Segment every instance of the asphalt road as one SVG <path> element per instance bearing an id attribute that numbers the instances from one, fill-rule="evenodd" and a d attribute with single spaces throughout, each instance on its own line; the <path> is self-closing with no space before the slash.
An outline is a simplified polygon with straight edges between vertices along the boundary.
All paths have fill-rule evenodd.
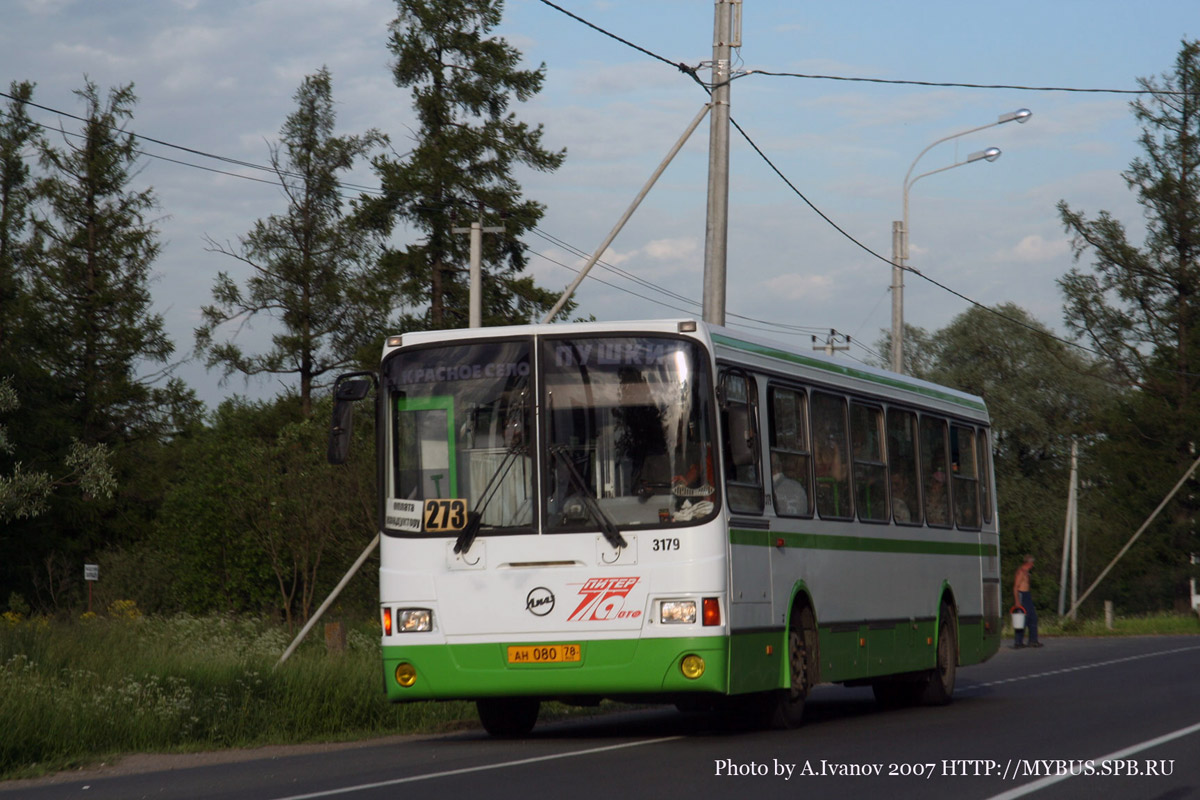
<path id="1" fill-rule="evenodd" d="M 324 798 L 352 800 L 515 798 L 522 800 L 626 800 L 643 797 L 724 797 L 885 798 L 1154 798 L 1164 800 L 1200 799 L 1200 636 L 1048 640 L 1044 649 L 1003 650 L 987 664 L 960 670 L 954 704 L 946 707 L 880 710 L 867 689 L 819 686 L 807 706 L 805 726 L 794 731 L 728 732 L 705 717 L 654 708 L 540 725 L 527 740 L 496 741 L 477 731 L 434 737 L 412 737 L 322 752 L 110 777 L 91 775 L 46 785 L 0 784 L 0 798 L 98 800 L 148 798 L 168 800 L 294 800 Z"/>

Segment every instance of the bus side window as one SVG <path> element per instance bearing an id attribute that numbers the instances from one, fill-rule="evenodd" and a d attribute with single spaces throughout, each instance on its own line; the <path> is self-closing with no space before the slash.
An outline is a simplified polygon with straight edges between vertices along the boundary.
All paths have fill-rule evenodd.
<path id="1" fill-rule="evenodd" d="M 978 444 L 977 449 L 980 483 L 980 493 L 983 522 L 989 525 L 992 521 L 991 472 L 991 452 L 987 432 L 981 428 L 977 433 Z"/>
<path id="2" fill-rule="evenodd" d="M 942 419 L 922 415 L 921 420 L 921 461 L 926 520 L 930 526 L 948 527 L 952 524 L 951 515 L 949 478 L 947 473 L 946 432 L 946 422 Z"/>
<path id="3" fill-rule="evenodd" d="M 859 518 L 865 521 L 888 521 L 890 514 L 887 492 L 886 466 L 883 460 L 883 414 L 881 408 L 851 402 L 851 432 L 854 469 L 855 497 Z"/>
<path id="4" fill-rule="evenodd" d="M 805 393 L 771 386 L 768 391 L 769 405 L 769 434 L 773 503 L 776 514 L 780 516 L 812 516 L 811 500 L 812 491 Z"/>
<path id="5" fill-rule="evenodd" d="M 921 524 L 923 518 L 919 492 L 917 430 L 916 416 L 912 412 L 891 408 L 887 412 L 888 459 L 892 496 L 892 508 L 894 521 L 901 524 Z"/>
<path id="6" fill-rule="evenodd" d="M 730 510 L 739 513 L 761 514 L 763 510 L 764 494 L 759 463 L 759 441 L 757 429 L 757 391 L 755 383 L 744 373 L 731 371 L 723 374 L 721 380 L 721 413 L 727 494 Z"/>
<path id="7" fill-rule="evenodd" d="M 843 398 L 829 394 L 813 392 L 811 402 L 816 478 L 817 509 L 822 517 L 848 519 L 853 517 L 853 499 L 850 491 L 846 403 Z"/>
<path id="8" fill-rule="evenodd" d="M 950 442 L 953 483 L 953 497 L 956 524 L 961 528 L 976 529 L 980 527 L 978 463 L 975 452 L 974 429 L 960 425 L 952 425 Z"/>

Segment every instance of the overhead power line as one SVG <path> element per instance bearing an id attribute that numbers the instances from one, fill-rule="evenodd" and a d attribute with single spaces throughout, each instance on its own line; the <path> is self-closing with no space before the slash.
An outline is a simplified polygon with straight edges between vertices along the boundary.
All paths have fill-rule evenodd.
<path id="1" fill-rule="evenodd" d="M 1090 88 L 1058 86 L 1036 86 L 1013 84 L 988 84 L 942 81 L 928 81 L 811 74 L 752 69 L 741 73 L 742 76 L 761 75 L 772 77 L 787 77 L 801 79 L 917 86 L 939 88 L 955 88 L 1001 90 L 1014 90 L 1038 92 L 1088 93 L 1105 94 L 1151 94 L 1178 95 L 1189 94 L 1185 92 L 1150 90 L 1145 88 L 1137 89 Z"/>
<path id="2" fill-rule="evenodd" d="M 795 194 L 824 221 L 850 242 L 867 253 L 890 266 L 897 266 L 966 302 L 1013 324 L 1052 339 L 1060 343 L 1102 357 L 1100 352 L 1081 344 L 1062 338 L 1046 330 L 1009 316 L 970 297 L 924 274 L 912 266 L 895 264 L 892 260 L 879 254 L 852 235 L 821 210 L 794 184 L 745 131 L 735 119 L 729 121 L 755 152 L 785 184 Z M 638 45 L 632 43 L 546 0 L 539 0 L 544 4 L 556 9 L 599 32 L 656 59 L 675 66 L 679 66 L 666 58 Z M 816 78 L 833 76 L 814 76 L 797 73 L 769 73 L 782 76 Z M 960 84 L 969 88 L 1020 88 L 1013 86 L 1002 87 L 998 85 L 989 86 Z M 866 80 L 846 78 L 844 80 Z M 873 82 L 889 82 L 880 80 Z M 1120 90 L 1123 94 L 1128 90 Z"/>

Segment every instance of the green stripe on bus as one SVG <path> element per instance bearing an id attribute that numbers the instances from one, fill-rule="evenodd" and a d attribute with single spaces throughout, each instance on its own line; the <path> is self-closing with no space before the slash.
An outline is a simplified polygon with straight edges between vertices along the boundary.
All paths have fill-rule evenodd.
<path id="1" fill-rule="evenodd" d="M 736 529 L 730 529 L 730 540 L 731 544 L 767 547 L 775 547 L 781 539 L 785 548 L 883 553 L 942 555 L 979 557 L 996 556 L 999 549 L 994 545 L 987 545 L 976 542 L 955 542 L 818 534 Z"/>
<path id="2" fill-rule="evenodd" d="M 833 364 L 797 354 L 762 345 L 749 342 L 714 333 L 712 337 L 714 342 L 748 352 L 766 356 L 841 375 L 865 380 L 893 388 L 902 389 L 949 402 L 979 411 L 987 411 L 984 404 L 926 386 L 914 384 L 905 380 L 867 372 L 851 367 Z"/>

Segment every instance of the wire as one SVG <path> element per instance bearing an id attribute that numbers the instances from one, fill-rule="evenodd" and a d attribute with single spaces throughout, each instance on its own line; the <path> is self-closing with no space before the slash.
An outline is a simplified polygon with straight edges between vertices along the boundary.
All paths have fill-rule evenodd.
<path id="1" fill-rule="evenodd" d="M 746 71 L 743 75 L 762 75 L 772 77 L 788 77 L 801 79 L 872 83 L 891 85 L 907 85 L 941 88 L 995 89 L 1047 92 L 1127 94 L 1189 95 L 1193 92 L 1144 89 L 1087 88 L 1052 86 L 1032 86 L 1009 84 L 980 84 L 970 83 L 871 78 L 780 72 L 753 69 Z"/>
<path id="2" fill-rule="evenodd" d="M 908 265 L 899 265 L 879 254 L 849 233 L 808 199 L 751 138 L 735 119 L 730 118 L 730 122 L 743 138 L 776 175 L 817 215 L 849 241 L 867 253 L 890 266 L 898 266 L 954 296 L 1013 324 L 1052 339 L 1064 345 L 1082 350 L 1096 356 L 1103 357 L 1101 353 L 1082 344 L 1062 338 L 1044 329 L 1009 316 L 941 283 Z M 688 70 L 664 57 L 620 37 L 546 0 L 539 0 L 544 4 L 550 6 L 585 25 L 638 51 L 658 60 L 676 67 L 689 74 L 709 92 L 711 91 L 695 74 L 695 70 Z M 880 79 L 839 78 L 835 76 L 806 75 L 799 73 L 772 73 L 765 71 L 753 71 L 759 74 L 814 79 L 820 78 L 887 83 L 908 83 L 918 85 L 948 86 L 952 85 L 964 88 L 1036 88 L 1026 87 L 974 84 L 939 84 L 910 81 L 888 81 Z M 1152 90 L 1111 90 L 1122 93 L 1146 93 Z M 1038 90 L 1069 90 L 1062 87 L 1042 87 Z M 1100 92 L 1109 90 L 1077 89 L 1072 91 Z"/>
<path id="3" fill-rule="evenodd" d="M 275 176 L 299 179 L 305 179 L 304 175 L 270 166 L 207 152 L 129 131 L 116 125 L 109 125 L 110 129 L 138 140 L 155 144 L 194 155 L 246 168 L 270 173 Z M 233 177 L 271 184 L 277 181 L 259 179 L 254 177 L 215 169 L 174 159 L 144 150 L 137 150 L 138 154 L 149 157 Z M 71 113 L 29 101 L 21 101 L 6 92 L 0 91 L 0 96 L 59 116 L 85 123 L 89 123 L 95 121 Z M 382 190 L 373 187 L 337 181 L 339 188 L 370 194 L 383 195 Z M 83 139 L 83 135 L 31 119 L 34 124 L 45 130 Z M 12 118 L 12 115 L 0 110 L 0 115 Z"/>
<path id="4" fill-rule="evenodd" d="M 545 5 L 550 7 L 592 29 L 624 45 L 673 67 L 684 73 L 695 77 L 696 68 L 691 67 L 681 62 L 674 62 L 667 58 L 631 42 L 609 31 L 602 28 L 548 0 L 539 0 Z"/>

